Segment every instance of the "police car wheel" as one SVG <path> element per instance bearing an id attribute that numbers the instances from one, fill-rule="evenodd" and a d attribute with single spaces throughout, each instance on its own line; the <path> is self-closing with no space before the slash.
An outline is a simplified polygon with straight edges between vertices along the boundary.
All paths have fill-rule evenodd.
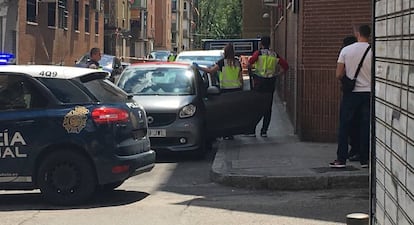
<path id="1" fill-rule="evenodd" d="M 46 200 L 54 204 L 61 205 L 72 205 L 82 203 L 89 199 L 94 192 L 97 184 L 94 169 L 88 160 L 83 156 L 78 153 L 68 150 L 63 151 L 53 152 L 44 159 L 41 164 L 38 171 L 38 185 Z"/>

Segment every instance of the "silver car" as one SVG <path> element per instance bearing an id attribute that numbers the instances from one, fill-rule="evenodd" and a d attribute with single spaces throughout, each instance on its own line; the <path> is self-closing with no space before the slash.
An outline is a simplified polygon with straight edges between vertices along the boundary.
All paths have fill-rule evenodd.
<path id="1" fill-rule="evenodd" d="M 209 75 L 201 75 L 199 71 L 190 64 L 173 62 L 148 62 L 130 65 L 124 70 L 116 84 L 126 92 L 132 94 L 134 99 L 140 102 L 146 111 L 148 118 L 151 148 L 157 151 L 161 150 L 176 151 L 192 151 L 200 156 L 204 155 L 208 145 L 215 137 L 246 133 L 254 128 L 260 117 L 260 113 L 263 108 L 262 94 L 250 90 L 226 93 L 220 93 L 219 89 L 213 85 Z"/>

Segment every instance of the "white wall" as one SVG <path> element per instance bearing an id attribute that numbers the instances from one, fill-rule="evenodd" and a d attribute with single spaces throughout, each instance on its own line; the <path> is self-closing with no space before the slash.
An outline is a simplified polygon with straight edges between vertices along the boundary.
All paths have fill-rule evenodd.
<path id="1" fill-rule="evenodd" d="M 414 224 L 414 0 L 377 0 L 375 8 L 375 49 L 376 53 L 375 72 L 376 76 L 375 95 L 376 136 L 375 183 L 374 215 L 373 224 L 389 225 L 387 224 L 402 225 Z"/>

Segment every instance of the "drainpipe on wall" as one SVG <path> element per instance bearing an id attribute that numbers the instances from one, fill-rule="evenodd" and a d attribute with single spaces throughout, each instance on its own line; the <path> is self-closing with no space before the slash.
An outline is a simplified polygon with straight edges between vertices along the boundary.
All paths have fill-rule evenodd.
<path id="1" fill-rule="evenodd" d="M 369 182 L 369 198 L 370 202 L 369 209 L 369 224 L 372 225 L 374 224 L 375 213 L 376 197 L 376 148 L 376 127 L 375 120 L 376 122 L 375 105 L 375 94 L 376 96 L 375 89 L 376 72 L 375 61 L 375 41 L 376 37 L 375 32 L 375 26 L 376 4 L 377 1 L 373 0 L 372 3 L 372 22 L 371 26 L 372 34 L 372 38 L 371 49 L 372 53 L 371 72 L 371 131 L 370 162 L 369 169 L 370 167 Z"/>

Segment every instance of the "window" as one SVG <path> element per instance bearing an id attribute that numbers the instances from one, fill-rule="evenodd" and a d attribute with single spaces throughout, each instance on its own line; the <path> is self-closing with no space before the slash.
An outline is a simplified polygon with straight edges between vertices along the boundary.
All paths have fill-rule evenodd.
<path id="1" fill-rule="evenodd" d="M 35 108 L 43 108 L 48 104 L 48 100 L 42 95 L 39 89 L 35 87 L 33 83 L 22 76 L 15 74 L 5 75 L 0 76 L 1 81 L 0 96 L 0 110 L 21 110 Z"/>
<path id="2" fill-rule="evenodd" d="M 27 10 L 26 17 L 26 21 L 29 22 L 37 22 L 36 16 L 37 12 L 37 0 L 27 0 L 26 5 Z"/>
<path id="3" fill-rule="evenodd" d="M 89 5 L 85 5 L 85 32 L 88 33 L 89 33 L 90 29 L 90 17 L 89 13 L 90 15 Z"/>
<path id="4" fill-rule="evenodd" d="M 49 3 L 47 4 L 48 10 L 48 26 L 51 27 L 55 27 L 56 25 L 56 3 Z"/>
<path id="5" fill-rule="evenodd" d="M 58 3 L 58 12 L 59 24 L 59 28 L 67 28 L 68 12 L 67 0 L 59 0 Z"/>
<path id="6" fill-rule="evenodd" d="M 173 13 L 174 12 L 176 12 L 177 8 L 177 0 L 172 0 L 171 3 Z"/>
<path id="7" fill-rule="evenodd" d="M 79 1 L 77 0 L 74 3 L 74 17 L 73 15 L 74 21 L 74 30 L 79 30 Z"/>
<path id="8" fill-rule="evenodd" d="M 95 34 L 99 34 L 99 13 L 97 12 L 95 12 Z"/>
<path id="9" fill-rule="evenodd" d="M 39 78 L 39 82 L 40 80 L 52 93 L 60 102 L 65 103 L 80 103 L 93 102 L 93 100 L 83 91 L 82 91 L 81 87 L 71 80 L 61 79 Z"/>

